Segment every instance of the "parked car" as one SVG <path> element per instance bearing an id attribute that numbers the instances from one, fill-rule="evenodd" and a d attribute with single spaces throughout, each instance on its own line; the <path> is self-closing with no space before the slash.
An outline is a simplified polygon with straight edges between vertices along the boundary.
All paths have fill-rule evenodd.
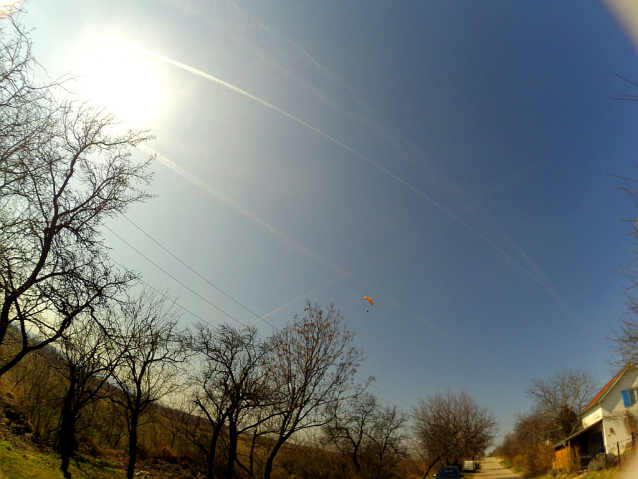
<path id="1" fill-rule="evenodd" d="M 463 468 L 464 471 L 469 472 L 473 472 L 476 470 L 476 466 L 477 466 L 476 462 L 472 460 L 466 460 L 468 461 L 464 461 Z"/>
<path id="2" fill-rule="evenodd" d="M 458 467 L 454 466 L 445 466 L 440 468 L 439 468 L 437 472 L 434 476 L 438 479 L 439 478 L 459 478 L 465 476 L 459 472 Z"/>

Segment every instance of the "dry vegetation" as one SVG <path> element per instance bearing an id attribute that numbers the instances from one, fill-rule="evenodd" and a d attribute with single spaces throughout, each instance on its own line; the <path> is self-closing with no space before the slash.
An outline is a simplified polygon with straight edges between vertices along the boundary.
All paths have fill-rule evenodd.
<path id="1" fill-rule="evenodd" d="M 40 453 L 52 454 L 50 463 L 59 463 L 59 456 L 54 455 L 57 433 L 60 417 L 60 406 L 64 393 L 64 380 L 41 354 L 35 353 L 28 356 L 0 379 L 0 439 L 23 452 L 22 456 L 33 457 Z M 139 429 L 137 470 L 150 472 L 155 477 L 206 477 L 207 459 L 200 445 L 211 438 L 211 426 L 201 417 L 157 404 L 150 411 L 144 425 Z M 106 399 L 101 399 L 84 412 L 78 422 L 76 462 L 79 458 L 86 463 L 113 467 L 124 478 L 128 459 L 128 443 L 123 412 Z M 338 451 L 325 447 L 319 438 L 307 439 L 301 444 L 286 444 L 277 457 L 272 477 L 341 478 L 354 476 L 350 462 Z M 394 468 L 378 477 L 406 477 L 411 470 L 413 477 L 420 477 L 419 465 L 402 458 Z M 215 470 L 219 478 L 226 476 L 228 435 L 225 430 L 220 437 Z M 238 455 L 243 458 L 250 456 L 253 436 L 241 436 L 238 442 Z M 257 471 L 263 468 L 267 458 L 267 448 L 263 448 L 263 452 L 254 456 Z M 235 477 L 249 477 L 243 470 L 235 471 Z M 364 453 L 361 460 L 365 463 L 369 459 Z M 260 442 L 269 442 L 264 437 Z"/>
<path id="2" fill-rule="evenodd" d="M 32 452 L 44 469 L 50 469 L 54 456 L 64 477 L 88 477 L 78 466 L 89 463 L 98 478 L 109 465 L 130 479 L 144 471 L 154 477 L 261 478 L 334 478 L 383 479 L 418 477 L 441 462 L 456 463 L 481 454 L 492 440 L 494 417 L 465 394 L 432 395 L 414 410 L 414 446 L 409 447 L 408 414 L 381 402 L 357 382 L 355 374 L 363 356 L 338 309 L 307 303 L 303 313 L 265 338 L 253 328 L 198 323 L 192 330 L 182 329 L 177 300 L 143 282 L 138 274 L 112 262 L 101 231 L 107 220 L 124 214 L 128 206 L 151 198 L 144 188 L 152 182 L 151 159 L 136 163 L 131 150 L 151 138 L 146 130 L 126 130 L 107 112 L 66 96 L 65 78 L 40 85 L 33 80 L 38 64 L 32 56 L 30 38 L 11 18 L 0 24 L 0 436 L 10 445 L 4 451 L 7 464 L 13 462 L 12 447 Z M 34 470 L 13 475 L 33 478 Z"/>

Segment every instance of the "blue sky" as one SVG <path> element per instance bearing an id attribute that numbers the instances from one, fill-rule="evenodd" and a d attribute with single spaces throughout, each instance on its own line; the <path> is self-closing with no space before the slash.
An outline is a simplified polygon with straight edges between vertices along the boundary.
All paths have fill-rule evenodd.
<path id="1" fill-rule="evenodd" d="M 607 5 L 596 1 L 313 1 L 271 0 L 59 1 L 31 0 L 22 21 L 34 30 L 35 55 L 52 77 L 71 71 L 80 76 L 72 88 L 137 125 L 149 126 L 157 138 L 146 146 L 158 154 L 152 200 L 129 210 L 128 219 L 227 294 L 276 327 L 303 313 L 305 299 L 339 308 L 367 356 L 358 376 L 376 376 L 374 394 L 406 410 L 428 394 L 464 388 L 497 415 L 503 433 L 511 429 L 515 412 L 529 409 L 524 386 L 567 367 L 590 369 L 603 385 L 611 375 L 608 335 L 623 313 L 625 277 L 616 273 L 633 259 L 625 218 L 636 213 L 617 176 L 636 177 L 638 105 L 609 98 L 638 90 L 611 73 L 637 80 L 636 48 Z M 232 321 L 210 303 L 246 325 L 257 318 L 202 280 L 123 218 L 108 227 L 171 275 L 207 299 L 206 303 L 106 230 L 115 260 L 141 272 L 146 282 L 179 293 L 182 306 L 213 324 Z M 272 327 L 261 320 L 256 324 L 265 335 Z M 197 320 L 186 311 L 182 318 L 185 325 Z M 375 306 L 368 307 L 362 296 L 372 296 Z"/>

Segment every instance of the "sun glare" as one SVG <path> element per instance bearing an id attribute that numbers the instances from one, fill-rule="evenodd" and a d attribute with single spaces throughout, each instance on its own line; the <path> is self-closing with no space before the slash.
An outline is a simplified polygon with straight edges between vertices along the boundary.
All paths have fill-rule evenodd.
<path id="1" fill-rule="evenodd" d="M 150 127 L 151 122 L 158 112 L 162 97 L 162 87 L 160 73 L 150 59 L 135 51 L 108 40 L 90 44 L 80 52 L 74 70 L 79 76 L 78 93 L 96 105 L 105 107 L 120 119 L 128 122 L 137 127 Z"/>
<path id="2" fill-rule="evenodd" d="M 12 0 L 10 1 L 5 1 L 4 4 L 0 5 L 0 19 L 4 19 L 7 18 L 13 14 L 19 6 L 23 0 Z"/>

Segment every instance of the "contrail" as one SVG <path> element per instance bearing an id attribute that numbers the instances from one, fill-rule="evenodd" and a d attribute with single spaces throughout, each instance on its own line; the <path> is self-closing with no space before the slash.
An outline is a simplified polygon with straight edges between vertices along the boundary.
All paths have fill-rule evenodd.
<path id="1" fill-rule="evenodd" d="M 103 34 L 97 34 L 103 37 L 123 44 L 135 50 L 211 81 L 277 112 L 312 131 L 331 142 L 341 147 L 392 178 L 443 212 L 458 223 L 473 233 L 518 267 L 565 307 L 584 324 L 589 325 L 579 314 L 531 272 L 513 258 L 502 249 L 478 231 L 442 205 L 418 189 L 388 170 L 354 149 L 289 113 L 269 103 L 264 100 L 207 73 L 135 45 Z M 292 242 L 299 247 L 306 249 L 255 216 L 254 218 L 257 221 L 288 242 Z M 171 162 L 177 168 L 184 172 L 183 176 L 190 175 L 194 181 L 200 181 L 192 175 Z M 250 216 L 254 215 L 237 204 L 238 209 Z M 234 201 L 226 197 L 229 204 Z M 311 252 L 313 256 L 317 256 L 315 252 Z"/>
<path id="2" fill-rule="evenodd" d="M 353 275 L 351 273 L 347 273 L 342 276 L 336 278 L 318 287 L 304 293 L 289 301 L 285 304 L 263 315 L 259 318 L 249 323 L 249 326 L 253 325 L 258 322 L 302 300 L 308 299 L 312 295 L 324 290 L 331 286 L 348 278 Z"/>
<path id="3" fill-rule="evenodd" d="M 294 247 L 299 249 L 317 261 L 334 269 L 338 269 L 338 266 L 322 256 L 292 239 L 260 218 L 252 212 L 229 197 L 198 178 L 169 159 L 158 152 L 147 146 L 142 144 L 137 147 L 149 154 L 153 155 L 156 159 L 191 183 L 197 186 L 227 205 L 238 211 L 265 228 L 284 242 Z"/>
<path id="4" fill-rule="evenodd" d="M 405 307 L 391 298 L 377 290 L 359 278 L 355 277 L 358 281 L 365 285 L 368 290 L 373 292 L 375 296 L 380 296 L 386 301 L 392 304 L 396 307 L 418 319 L 424 322 L 433 329 L 442 335 L 452 340 L 459 341 L 459 339 L 451 335 L 430 321 Z"/>
<path id="5" fill-rule="evenodd" d="M 372 287 L 351 272 L 336 278 L 295 298 L 281 306 L 250 323 L 252 325 L 263 319 L 268 317 L 276 313 L 301 300 L 306 299 L 311 295 L 326 289 L 331 286 L 345 279 L 352 277 L 365 286 L 371 291 L 374 291 L 375 296 L 381 297 L 398 308 L 418 319 L 424 322 L 430 327 L 442 335 L 450 339 L 457 340 L 454 337 L 423 317 L 406 308 L 392 299 Z"/>

